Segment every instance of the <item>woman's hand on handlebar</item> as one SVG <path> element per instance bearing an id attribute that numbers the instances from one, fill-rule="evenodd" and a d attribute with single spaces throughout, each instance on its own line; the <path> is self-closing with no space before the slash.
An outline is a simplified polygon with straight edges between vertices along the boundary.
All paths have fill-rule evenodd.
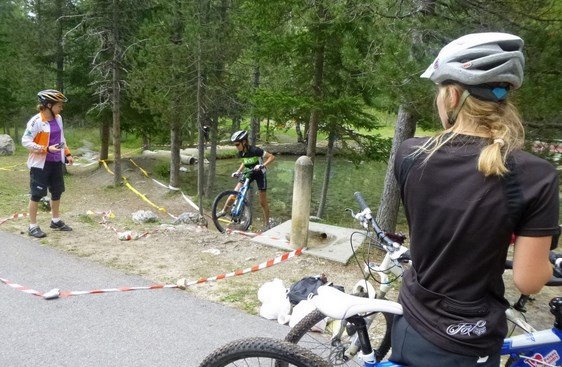
<path id="1" fill-rule="evenodd" d="M 234 171 L 231 175 L 232 178 L 238 178 L 241 174 L 241 172 L 237 171 L 235 173 Z"/>

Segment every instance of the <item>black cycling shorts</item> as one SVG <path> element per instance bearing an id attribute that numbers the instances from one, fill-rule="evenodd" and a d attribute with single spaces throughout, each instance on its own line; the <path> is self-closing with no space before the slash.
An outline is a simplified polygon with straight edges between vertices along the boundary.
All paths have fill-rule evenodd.
<path id="1" fill-rule="evenodd" d="M 243 184 L 247 176 L 246 177 L 247 174 L 250 179 L 250 183 L 254 181 L 256 182 L 257 187 L 259 191 L 266 191 L 267 189 L 267 181 L 266 174 L 261 171 L 255 171 L 253 170 L 248 173 L 241 176 L 239 181 Z"/>
<path id="2" fill-rule="evenodd" d="M 47 188 L 51 194 L 62 194 L 65 190 L 63 171 L 63 166 L 62 162 L 50 162 L 46 161 L 43 169 L 34 167 L 30 168 L 30 192 L 31 196 L 42 197 L 47 195 Z"/>

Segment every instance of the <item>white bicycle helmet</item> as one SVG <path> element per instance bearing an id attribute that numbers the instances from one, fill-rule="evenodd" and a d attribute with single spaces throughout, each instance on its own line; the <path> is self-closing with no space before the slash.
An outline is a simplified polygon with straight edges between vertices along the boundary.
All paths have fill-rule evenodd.
<path id="1" fill-rule="evenodd" d="M 231 137 L 231 142 L 240 142 L 244 140 L 247 140 L 248 134 L 249 133 L 245 130 L 242 130 L 234 132 Z"/>
<path id="2" fill-rule="evenodd" d="M 508 85 L 515 90 L 521 86 L 524 74 L 523 70 L 525 62 L 522 50 L 524 41 L 519 37 L 505 33 L 490 32 L 469 34 L 452 41 L 442 49 L 434 61 L 420 77 L 427 78 L 438 84 L 449 81 L 456 82 L 469 86 L 485 85 Z"/>

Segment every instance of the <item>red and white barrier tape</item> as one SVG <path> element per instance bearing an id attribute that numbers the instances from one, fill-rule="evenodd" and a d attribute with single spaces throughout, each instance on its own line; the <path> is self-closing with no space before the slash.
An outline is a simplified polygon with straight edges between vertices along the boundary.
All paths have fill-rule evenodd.
<path id="1" fill-rule="evenodd" d="M 215 281 L 258 271 L 267 268 L 285 261 L 291 258 L 302 254 L 302 248 L 290 251 L 276 258 L 268 260 L 260 264 L 244 269 L 237 270 L 233 272 L 221 274 L 210 278 L 201 278 L 195 281 L 188 282 L 185 278 L 179 279 L 176 285 L 170 284 L 156 284 L 148 286 L 126 287 L 98 289 L 87 291 L 60 291 L 56 288 L 44 293 L 39 292 L 12 282 L 4 278 L 0 278 L 1 281 L 13 288 L 21 291 L 25 293 L 34 295 L 49 299 L 62 298 L 72 296 L 91 294 L 98 294 L 116 292 L 125 292 L 139 290 L 150 290 L 168 288 L 178 288 L 185 289 L 186 287 L 207 282 Z"/>
<path id="2" fill-rule="evenodd" d="M 0 220 L 0 224 L 2 224 L 9 220 L 14 220 L 22 218 L 26 218 L 28 215 L 28 213 L 15 213 L 11 216 Z"/>
<path id="3" fill-rule="evenodd" d="M 21 291 L 25 293 L 43 297 L 43 293 L 37 291 L 15 283 L 3 278 L 0 278 L 0 281 L 13 288 L 17 290 Z"/>
<path id="4" fill-rule="evenodd" d="M 267 268 L 285 261 L 295 256 L 301 255 L 303 249 L 299 248 L 290 252 L 285 253 L 277 258 L 268 260 L 258 265 L 253 266 L 245 269 L 236 270 L 236 271 L 219 275 L 209 278 L 200 278 L 199 280 L 187 282 L 185 278 L 178 280 L 177 284 L 180 288 L 184 288 L 192 285 L 199 284 L 211 281 L 215 281 L 245 274 L 258 271 Z"/>
<path id="5" fill-rule="evenodd" d="M 283 240 L 287 243 L 285 244 L 290 244 L 290 241 L 287 240 L 281 237 L 271 236 L 265 235 L 264 233 L 248 232 L 238 230 L 234 230 L 228 229 L 226 231 L 227 234 L 237 234 L 248 237 L 253 238 L 259 237 L 272 239 L 273 240 Z"/>

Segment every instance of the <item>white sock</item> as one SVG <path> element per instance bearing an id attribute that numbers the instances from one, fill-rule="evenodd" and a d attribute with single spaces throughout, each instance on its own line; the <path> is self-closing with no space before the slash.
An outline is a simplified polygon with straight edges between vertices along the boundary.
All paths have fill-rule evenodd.
<path id="1" fill-rule="evenodd" d="M 30 223 L 29 225 L 29 229 L 33 229 L 39 226 L 38 225 L 37 223 L 33 224 Z"/>
<path id="2" fill-rule="evenodd" d="M 54 223 L 58 223 L 60 220 L 60 218 L 52 218 L 52 222 Z"/>

